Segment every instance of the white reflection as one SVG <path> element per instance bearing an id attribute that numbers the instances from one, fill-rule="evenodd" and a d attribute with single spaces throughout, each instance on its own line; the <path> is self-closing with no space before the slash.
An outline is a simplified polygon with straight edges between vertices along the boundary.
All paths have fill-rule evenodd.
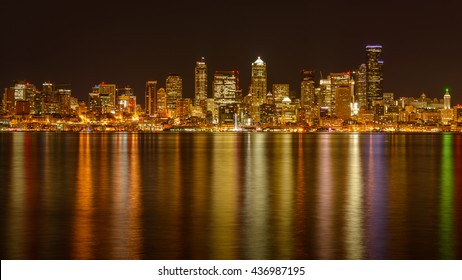
<path id="1" fill-rule="evenodd" d="M 349 149 L 347 196 L 345 230 L 346 234 L 345 238 L 346 254 L 347 259 L 360 259 L 364 258 L 363 237 L 363 225 L 362 218 L 363 214 L 362 201 L 362 166 L 361 162 L 358 135 L 356 134 L 350 136 Z"/>

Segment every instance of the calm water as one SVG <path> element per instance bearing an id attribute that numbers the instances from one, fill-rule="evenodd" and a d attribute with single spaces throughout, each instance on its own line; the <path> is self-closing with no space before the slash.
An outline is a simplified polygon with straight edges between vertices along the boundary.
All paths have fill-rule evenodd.
<path id="1" fill-rule="evenodd" d="M 0 216 L 1 230 L 0 243 L 1 259 L 462 259 L 462 134 L 401 135 L 381 134 L 271 134 L 264 133 L 218 134 L 182 133 L 140 134 L 0 133 Z"/>

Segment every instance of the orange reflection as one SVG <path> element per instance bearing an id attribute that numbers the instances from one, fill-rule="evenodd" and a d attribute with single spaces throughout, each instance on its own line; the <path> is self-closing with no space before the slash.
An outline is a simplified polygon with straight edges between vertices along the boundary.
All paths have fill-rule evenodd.
<path id="1" fill-rule="evenodd" d="M 93 211 L 93 198 L 92 165 L 90 155 L 90 136 L 86 134 L 80 134 L 79 141 L 79 153 L 77 172 L 77 186 L 74 213 L 74 219 L 72 235 L 72 253 L 71 255 L 73 259 L 93 259 L 93 227 L 92 223 Z"/>
<path id="2" fill-rule="evenodd" d="M 330 135 L 322 135 L 322 141 L 318 141 L 320 146 L 319 149 L 320 153 L 318 167 L 319 165 L 319 174 L 318 176 L 319 180 L 317 185 L 318 191 L 318 205 L 317 213 L 319 221 L 317 234 L 318 246 L 317 250 L 320 259 L 333 259 L 333 245 L 332 243 L 336 238 L 333 231 L 333 191 L 332 174 L 333 174 L 331 158 L 332 158 L 331 147 L 331 139 Z"/>

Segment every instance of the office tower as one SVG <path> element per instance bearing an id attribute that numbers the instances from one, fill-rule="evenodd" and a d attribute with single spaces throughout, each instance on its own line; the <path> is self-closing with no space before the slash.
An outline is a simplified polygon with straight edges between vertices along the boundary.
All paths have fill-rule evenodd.
<path id="1" fill-rule="evenodd" d="M 159 88 L 157 92 L 157 114 L 161 117 L 167 117 L 167 97 L 166 92 L 164 88 Z"/>
<path id="2" fill-rule="evenodd" d="M 381 57 L 382 55 L 382 46 L 378 45 L 367 45 L 366 48 L 367 57 L 366 70 L 366 90 L 367 106 L 368 110 L 372 109 L 374 102 L 382 99 L 383 87 L 383 61 Z"/>
<path id="3" fill-rule="evenodd" d="M 204 57 L 202 57 L 201 60 L 196 62 L 195 73 L 195 102 L 194 102 L 196 106 L 200 106 L 201 101 L 207 100 L 208 90 L 207 65 L 206 65 Z"/>
<path id="4" fill-rule="evenodd" d="M 341 119 L 346 120 L 348 120 L 351 116 L 351 91 L 349 87 L 341 86 L 336 88 L 336 116 Z"/>
<path id="5" fill-rule="evenodd" d="M 191 99 L 189 98 L 179 98 L 178 100 L 177 98 L 176 113 L 176 117 L 182 120 L 183 120 L 189 117 L 189 110 L 191 102 Z"/>
<path id="6" fill-rule="evenodd" d="M 327 98 L 329 103 L 330 101 L 330 105 L 327 106 L 330 108 L 331 115 L 336 115 L 337 113 L 337 109 L 336 100 L 337 88 L 344 87 L 342 88 L 347 88 L 351 96 L 350 85 L 350 73 L 346 72 L 341 72 L 343 73 L 332 73 L 329 75 L 331 88 L 331 96 Z M 351 103 L 351 99 L 350 97 L 350 101 Z"/>
<path id="7" fill-rule="evenodd" d="M 92 92 L 89 93 L 89 111 L 97 115 L 102 114 L 101 101 L 99 94 L 99 87 L 96 85 L 92 87 Z"/>
<path id="8" fill-rule="evenodd" d="M 358 70 L 353 73 L 355 83 L 354 94 L 354 99 L 355 103 L 357 103 L 359 108 L 363 110 L 367 108 L 366 86 L 366 64 L 361 64 L 358 69 Z"/>
<path id="9" fill-rule="evenodd" d="M 157 81 L 148 81 L 146 82 L 145 93 L 145 113 L 149 116 L 155 116 L 157 113 Z"/>
<path id="10" fill-rule="evenodd" d="M 303 69 L 305 70 L 301 70 L 301 105 L 306 111 L 308 118 L 315 118 L 317 115 L 316 110 L 317 112 L 317 104 L 315 86 L 315 70 L 307 70 Z"/>
<path id="11" fill-rule="evenodd" d="M 132 88 L 128 85 L 125 86 L 125 87 L 117 89 L 118 101 L 117 100 L 118 108 L 119 112 L 121 112 L 125 114 L 130 114 L 132 115 L 136 113 L 136 97 Z"/>
<path id="12" fill-rule="evenodd" d="M 216 71 L 214 75 L 213 88 L 213 94 L 214 98 L 215 108 L 213 112 L 214 120 L 218 121 L 219 109 L 222 106 L 227 106 L 232 104 L 236 104 L 240 102 L 241 94 L 239 83 L 239 71 Z"/>
<path id="13" fill-rule="evenodd" d="M 263 104 L 267 93 L 267 76 L 266 63 L 262 61 L 259 56 L 256 61 L 252 63 L 251 80 L 251 93 L 257 105 Z"/>
<path id="14" fill-rule="evenodd" d="M 167 76 L 166 81 L 166 88 L 167 108 L 167 112 L 171 118 L 172 117 L 174 116 L 176 112 L 176 100 L 182 98 L 182 79 L 180 75 L 178 74 L 172 73 Z"/>
<path id="15" fill-rule="evenodd" d="M 290 91 L 289 84 L 273 84 L 272 87 L 272 97 L 273 95 L 275 99 L 281 99 L 281 100 L 285 97 L 289 97 Z"/>
<path id="16" fill-rule="evenodd" d="M 447 88 L 446 87 L 446 91 L 444 95 L 444 109 L 450 109 L 451 107 L 451 97 L 449 93 L 449 89 Z"/>
<path id="17" fill-rule="evenodd" d="M 98 85 L 99 93 L 101 101 L 103 112 L 104 113 L 115 113 L 116 104 L 117 98 L 116 89 L 116 85 L 114 84 L 107 84 L 103 82 Z"/>
<path id="18" fill-rule="evenodd" d="M 66 88 L 62 88 L 57 90 L 57 107 L 58 113 L 62 115 L 63 116 L 67 116 L 71 114 L 71 90 Z"/>
<path id="19" fill-rule="evenodd" d="M 319 115 L 322 116 L 320 117 L 325 116 L 333 115 L 331 104 L 332 93 L 331 88 L 331 80 L 329 76 L 327 79 L 321 79 L 320 82 L 320 86 L 318 91 L 317 89 L 317 104 L 320 108 L 320 113 L 321 111 L 324 113 Z"/>

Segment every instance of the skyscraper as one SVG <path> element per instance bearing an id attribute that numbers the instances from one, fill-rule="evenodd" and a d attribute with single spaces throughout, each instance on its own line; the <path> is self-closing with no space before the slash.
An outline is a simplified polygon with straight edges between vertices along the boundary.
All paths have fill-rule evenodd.
<path id="1" fill-rule="evenodd" d="M 267 75 L 266 64 L 259 56 L 256 61 L 252 63 L 251 80 L 251 93 L 254 99 L 259 105 L 263 104 L 267 93 Z"/>
<path id="2" fill-rule="evenodd" d="M 373 106 L 375 101 L 381 100 L 383 95 L 383 61 L 381 57 L 382 55 L 382 45 L 367 45 L 366 48 L 367 59 L 366 66 L 366 90 L 367 106 L 368 110 L 371 110 Z"/>
<path id="3" fill-rule="evenodd" d="M 166 84 L 167 112 L 171 118 L 175 115 L 176 106 L 176 103 L 177 99 L 182 98 L 182 79 L 180 75 L 178 74 L 173 73 L 168 75 L 166 79 Z"/>
<path id="4" fill-rule="evenodd" d="M 116 92 L 116 85 L 114 84 L 107 84 L 103 82 L 98 85 L 99 91 L 99 95 L 101 99 L 102 103 L 103 111 L 105 113 L 112 113 L 115 111 L 116 105 L 116 97 L 117 99 Z"/>
<path id="5" fill-rule="evenodd" d="M 367 72 L 366 68 L 366 64 L 361 64 L 358 69 L 358 70 L 354 72 L 355 87 L 354 91 L 355 95 L 354 97 L 355 99 L 355 103 L 357 103 L 359 108 L 362 109 L 366 109 L 367 107 L 366 86 L 366 72 Z"/>
<path id="6" fill-rule="evenodd" d="M 195 105 L 199 105 L 201 101 L 205 101 L 207 99 L 208 91 L 207 67 L 204 57 L 202 57 L 201 60 L 196 62 L 195 73 Z"/>
<path id="7" fill-rule="evenodd" d="M 145 96 L 145 111 L 147 115 L 152 116 L 156 115 L 157 113 L 157 81 L 147 81 L 146 83 Z"/>
<path id="8" fill-rule="evenodd" d="M 309 118 L 313 118 L 317 116 L 316 111 L 316 104 L 315 79 L 315 70 L 301 70 L 301 105 L 306 111 Z"/>
<path id="9" fill-rule="evenodd" d="M 451 107 L 451 97 L 449 93 L 449 89 L 447 88 L 446 87 L 446 91 L 444 95 L 444 109 L 450 109 Z"/>
<path id="10" fill-rule="evenodd" d="M 216 71 L 214 76 L 213 87 L 215 109 L 213 113 L 214 119 L 218 121 L 218 117 L 219 107 L 226 106 L 238 103 L 241 98 L 241 92 L 239 86 L 239 71 Z"/>

